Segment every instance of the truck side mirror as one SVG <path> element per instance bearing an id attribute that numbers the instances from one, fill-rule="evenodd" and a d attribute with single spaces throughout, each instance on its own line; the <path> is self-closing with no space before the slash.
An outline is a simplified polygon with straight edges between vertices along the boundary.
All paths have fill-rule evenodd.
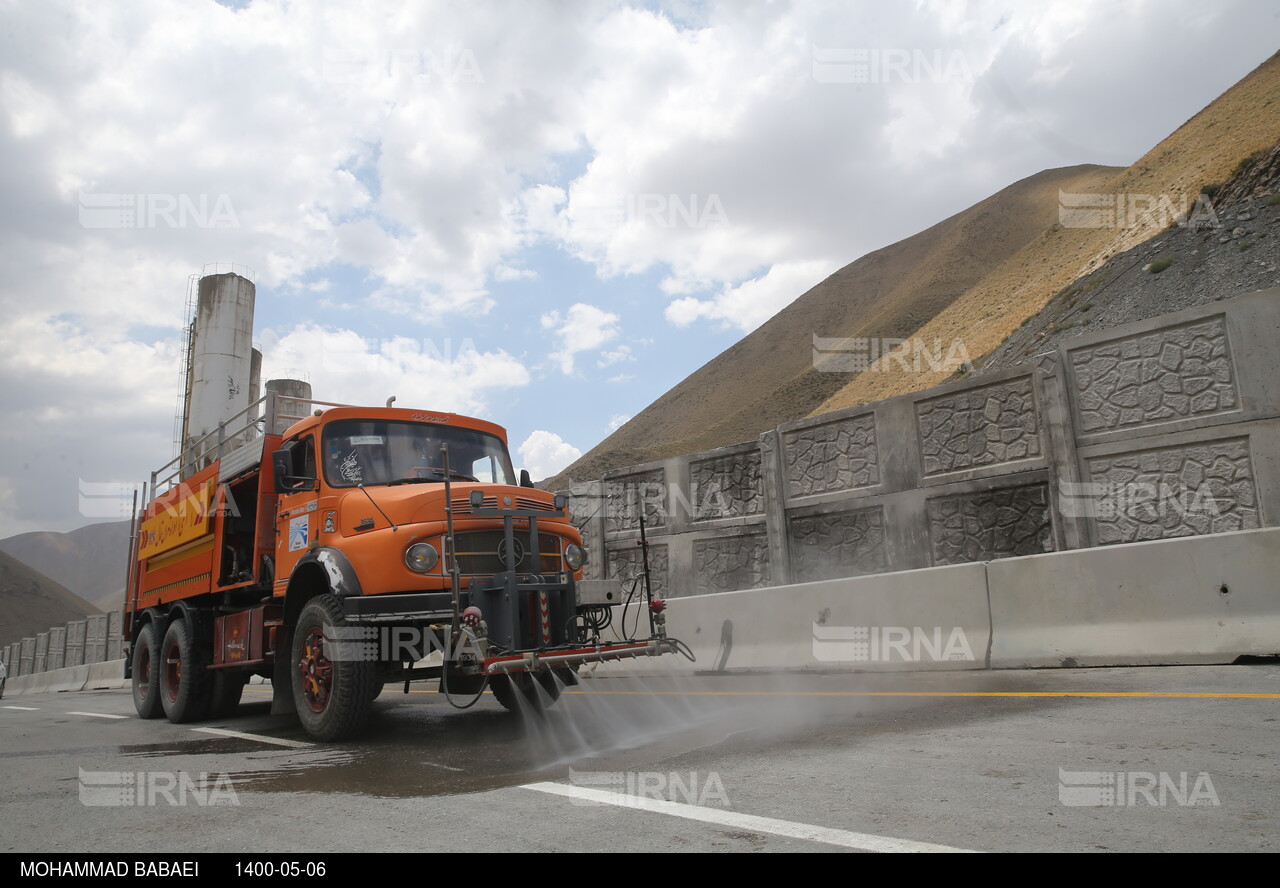
<path id="1" fill-rule="evenodd" d="M 520 469 L 520 486 L 524 488 L 532 488 L 535 486 L 531 480 L 530 472 L 526 469 Z"/>
<path id="2" fill-rule="evenodd" d="M 317 479 L 297 476 L 292 475 L 292 452 L 288 449 L 281 449 L 272 453 L 272 467 L 275 485 L 276 494 L 318 489 Z"/>

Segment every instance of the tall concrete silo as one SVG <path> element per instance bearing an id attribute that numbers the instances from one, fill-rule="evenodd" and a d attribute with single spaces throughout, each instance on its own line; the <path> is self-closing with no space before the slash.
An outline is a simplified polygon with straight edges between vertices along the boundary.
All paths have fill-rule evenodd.
<path id="1" fill-rule="evenodd" d="M 250 403 L 252 366 L 252 331 L 256 290 L 253 282 L 233 272 L 203 276 L 198 283 L 198 297 L 191 339 L 188 395 L 185 403 L 182 441 L 185 449 L 207 434 L 215 433 L 208 441 L 198 447 L 186 468 L 193 470 L 199 469 L 217 457 L 216 431 L 219 425 L 245 410 Z"/>

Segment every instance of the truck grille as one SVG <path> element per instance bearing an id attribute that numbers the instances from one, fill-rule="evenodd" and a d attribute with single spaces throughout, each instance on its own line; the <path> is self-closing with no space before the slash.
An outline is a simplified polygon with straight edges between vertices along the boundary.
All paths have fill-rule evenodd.
<path id="1" fill-rule="evenodd" d="M 535 498 L 517 495 L 511 498 L 512 502 L 508 506 L 505 502 L 500 504 L 498 498 L 494 496 L 485 496 L 481 508 L 488 510 L 495 510 L 499 508 L 527 511 L 539 511 L 552 513 L 556 511 L 552 505 Z M 470 514 L 472 510 L 469 498 L 456 498 L 451 500 L 451 506 L 455 515 L 464 514 Z"/>
<path id="2" fill-rule="evenodd" d="M 458 564 L 461 575 L 489 576 L 508 570 L 503 554 L 505 536 L 502 530 L 458 532 L 456 538 Z M 539 534 L 539 551 L 535 567 L 535 561 L 528 551 L 529 543 L 529 534 L 517 532 L 514 536 L 517 558 L 515 568 L 517 572 L 547 574 L 563 571 L 562 540 L 554 534 Z"/>

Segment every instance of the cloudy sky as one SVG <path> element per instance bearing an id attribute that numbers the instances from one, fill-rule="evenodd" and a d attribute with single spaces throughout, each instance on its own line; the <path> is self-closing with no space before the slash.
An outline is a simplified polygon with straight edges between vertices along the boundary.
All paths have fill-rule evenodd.
<path id="1" fill-rule="evenodd" d="M 1085 162 L 1127 165 L 1280 47 L 1280 6 L 1259 0 L 1124 2 L 597 2 L 337 3 L 0 1 L 0 180 L 2 187 L 0 378 L 0 535 L 80 527 L 102 509 L 80 499 L 87 486 L 139 482 L 171 456 L 187 279 L 213 261 L 250 267 L 258 288 L 255 340 L 265 353 L 266 376 L 303 372 L 323 400 L 432 408 L 478 414 L 508 427 L 516 463 L 547 477 L 826 275 L 867 252 L 906 237 L 1038 170 Z"/>

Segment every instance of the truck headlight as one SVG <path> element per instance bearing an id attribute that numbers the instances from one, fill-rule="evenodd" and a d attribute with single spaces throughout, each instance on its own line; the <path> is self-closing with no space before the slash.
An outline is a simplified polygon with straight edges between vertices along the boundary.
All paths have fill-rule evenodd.
<path id="1" fill-rule="evenodd" d="M 421 573 L 426 573 L 433 569 L 439 561 L 439 555 L 436 549 L 426 542 L 419 542 L 411 545 L 405 551 L 405 563 L 411 570 Z"/>
<path id="2" fill-rule="evenodd" d="M 564 554 L 565 560 L 571 570 L 576 571 L 582 567 L 587 561 L 587 552 L 583 548 L 571 543 L 566 548 Z"/>

